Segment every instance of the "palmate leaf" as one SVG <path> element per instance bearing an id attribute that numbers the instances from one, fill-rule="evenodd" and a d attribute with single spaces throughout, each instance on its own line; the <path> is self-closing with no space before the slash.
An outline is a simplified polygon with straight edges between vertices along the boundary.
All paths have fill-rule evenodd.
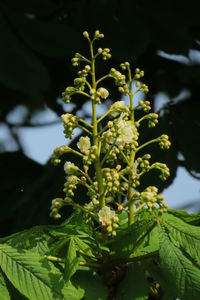
<path id="1" fill-rule="evenodd" d="M 181 210 L 168 209 L 168 213 L 176 217 L 177 217 L 183 221 L 189 224 L 199 226 L 200 224 L 200 213 L 196 214 L 190 214 L 185 211 Z"/>
<path id="2" fill-rule="evenodd" d="M 72 276 L 76 271 L 78 267 L 79 263 L 79 262 L 76 251 L 76 245 L 73 237 L 71 238 L 70 239 L 69 244 L 67 252 L 67 255 L 65 261 L 65 267 L 64 278 L 66 281 L 70 280 L 70 279 Z"/>
<path id="3" fill-rule="evenodd" d="M 7 237 L 1 238 L 0 239 L 0 243 L 5 243 L 15 248 L 25 249 L 31 251 L 35 252 L 33 253 L 38 253 L 42 255 L 47 254 L 49 254 L 50 249 L 49 251 L 48 243 L 53 242 L 51 243 L 55 242 L 55 239 L 49 234 L 51 227 L 54 228 L 53 226 L 48 226 L 45 225 L 41 226 L 36 226 L 32 228 L 19 232 L 18 232 Z"/>
<path id="4" fill-rule="evenodd" d="M 168 282 L 170 288 L 174 290 L 176 294 L 175 296 L 185 300 L 198 300 L 200 293 L 200 269 L 195 266 L 192 261 L 188 259 L 176 245 L 171 241 L 169 236 L 166 231 L 165 225 L 159 225 L 160 254 L 160 266 L 166 281 Z"/>
<path id="5" fill-rule="evenodd" d="M 7 288 L 3 275 L 1 269 L 0 270 L 0 299 L 3 300 L 10 300 L 10 296 L 8 291 Z"/>
<path id="6" fill-rule="evenodd" d="M 148 295 L 150 290 L 148 282 L 145 275 L 145 264 L 143 263 L 136 263 L 129 265 L 124 279 L 123 280 L 119 285 L 117 289 L 117 293 L 116 300 L 143 300 L 148 299 Z"/>
<path id="7" fill-rule="evenodd" d="M 66 300 L 70 299 L 74 300 L 83 298 L 83 290 L 77 289 L 69 282 L 65 284 L 62 278 L 60 271 L 51 263 L 37 253 L 33 253 L 29 251 L 20 251 L 8 245 L 4 244 L 0 244 L 0 266 L 7 277 L 10 281 L 20 292 L 22 294 L 31 300 L 39 300 L 66 299 Z"/>
<path id="8" fill-rule="evenodd" d="M 200 227 L 194 226 L 187 224 L 178 218 L 177 218 L 172 215 L 168 214 L 164 214 L 162 219 L 169 232 L 169 235 L 175 239 L 186 253 L 190 255 L 193 260 L 200 266 Z"/>
<path id="9" fill-rule="evenodd" d="M 88 300 L 107 300 L 108 298 L 108 289 L 98 274 L 91 271 L 79 271 L 73 276 L 72 281 L 72 282 L 75 286 L 79 286 L 85 290 L 85 295 L 84 293 L 85 298 L 83 299 Z"/>
<path id="10" fill-rule="evenodd" d="M 139 246 L 143 244 L 144 240 L 151 231 L 155 226 L 156 224 L 152 216 L 152 218 L 148 219 L 144 219 L 138 220 L 132 225 L 127 228 L 125 228 L 118 232 L 118 234 L 116 238 L 113 242 L 110 243 L 110 247 L 112 255 L 116 258 L 127 258 L 131 255 L 135 255 L 134 254 L 139 247 Z"/>

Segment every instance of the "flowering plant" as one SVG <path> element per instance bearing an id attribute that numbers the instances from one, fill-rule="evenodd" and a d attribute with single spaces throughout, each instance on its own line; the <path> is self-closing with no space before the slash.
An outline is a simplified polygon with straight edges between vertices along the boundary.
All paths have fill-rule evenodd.
<path id="1" fill-rule="evenodd" d="M 83 64 L 83 68 L 79 70 L 72 86 L 66 88 L 62 95 L 64 103 L 69 103 L 72 97 L 77 94 L 91 101 L 93 119 L 89 122 L 77 116 L 67 113 L 61 116 L 66 138 L 72 139 L 74 128 L 80 128 L 83 134 L 79 139 L 75 148 L 65 145 L 55 148 L 51 161 L 57 166 L 61 161 L 61 156 L 69 153 L 81 159 L 81 164 L 77 165 L 73 162 L 67 160 L 64 164 L 65 180 L 62 198 L 56 198 L 52 200 L 50 216 L 56 219 L 61 218 L 61 211 L 64 206 L 71 206 L 75 211 L 65 222 L 57 226 L 39 226 L 1 240 L 0 247 L 0 290 L 5 299 L 10 299 L 7 287 L 8 279 L 20 293 L 29 299 L 49 300 L 54 299 L 144 299 L 199 299 L 200 291 L 200 244 L 199 215 L 190 215 L 185 212 L 169 210 L 163 196 L 158 193 L 158 187 L 150 185 L 141 190 L 140 185 L 143 175 L 154 169 L 159 170 L 161 180 L 166 180 L 171 173 L 165 163 L 151 161 L 151 155 L 144 152 L 148 145 L 157 142 L 161 149 L 167 150 L 171 147 L 168 136 L 164 134 L 144 143 L 140 141 L 140 124 L 146 121 L 149 128 L 155 127 L 158 122 L 158 115 L 151 112 L 150 102 L 146 98 L 149 88 L 142 80 L 144 72 L 137 67 L 133 73 L 128 62 L 121 63 L 121 72 L 112 67 L 109 73 L 100 78 L 96 78 L 96 60 L 101 58 L 105 61 L 111 58 L 110 48 L 95 48 L 96 42 L 105 36 L 97 30 L 91 38 L 86 30 L 83 34 L 89 45 L 90 53 L 89 58 L 76 52 L 71 64 L 76 67 Z M 125 101 L 115 101 L 101 117 L 97 118 L 97 105 L 109 99 L 110 93 L 103 85 L 104 81 L 112 78 L 118 90 L 124 97 Z M 79 186 L 87 191 L 87 202 L 82 204 L 75 200 L 80 197 Z M 134 96 L 139 92 L 143 93 L 143 99 L 135 103 Z M 8 266 L 14 270 L 9 273 Z"/>
<path id="2" fill-rule="evenodd" d="M 91 100 L 92 110 L 92 122 L 90 123 L 82 119 L 68 113 L 62 115 L 65 137 L 72 138 L 73 129 L 81 128 L 85 134 L 78 141 L 76 150 L 66 146 L 57 147 L 54 152 L 52 160 L 55 165 L 61 162 L 60 156 L 66 153 L 70 152 L 82 158 L 82 169 L 72 163 L 67 161 L 63 167 L 67 176 L 64 191 L 66 196 L 62 199 L 54 199 L 52 203 L 51 212 L 51 216 L 55 218 L 60 218 L 59 209 L 65 205 L 72 205 L 76 210 L 77 206 L 73 199 L 75 189 L 77 185 L 82 185 L 86 187 L 88 191 L 88 198 L 90 202 L 81 207 L 87 218 L 86 222 L 100 223 L 104 235 L 107 231 L 108 235 L 115 236 L 118 225 L 118 215 L 127 210 L 129 225 L 133 224 L 135 215 L 145 206 L 150 212 L 154 210 L 161 214 L 167 210 L 167 204 L 163 202 L 164 197 L 158 194 L 158 189 L 153 186 L 149 186 L 143 191 L 139 192 L 140 180 L 143 174 L 157 168 L 161 173 L 160 178 L 165 181 L 169 175 L 169 170 L 165 163 L 157 163 L 150 164 L 151 155 L 147 154 L 140 156 L 141 151 L 150 144 L 157 142 L 162 149 L 167 149 L 171 146 L 167 135 L 164 134 L 140 146 L 138 141 L 139 135 L 139 130 L 141 122 L 148 120 L 148 127 L 154 127 L 158 122 L 158 115 L 154 113 L 149 113 L 150 109 L 150 102 L 146 100 L 140 100 L 138 104 L 134 107 L 133 99 L 135 94 L 142 91 L 144 95 L 148 93 L 148 87 L 141 80 L 145 73 L 137 67 L 133 75 L 131 71 L 130 64 L 127 62 L 121 64 L 121 69 L 127 73 L 128 84 L 126 81 L 126 75 L 112 68 L 108 74 L 97 80 L 95 72 L 95 62 L 98 57 L 102 57 L 104 61 L 111 58 L 110 49 L 106 49 L 98 48 L 96 53 L 94 53 L 94 44 L 97 40 L 102 39 L 104 35 L 97 30 L 92 40 L 88 33 L 84 31 L 83 36 L 89 41 L 90 55 L 89 59 L 78 53 L 77 52 L 72 60 L 73 66 L 78 66 L 82 63 L 86 65 L 78 73 L 78 77 L 74 79 L 74 86 L 67 87 L 63 95 L 64 102 L 68 103 L 74 94 L 79 94 Z M 96 112 L 96 104 L 106 100 L 109 96 L 109 91 L 102 86 L 103 81 L 109 78 L 112 78 L 120 93 L 124 94 L 129 100 L 128 105 L 123 101 L 116 101 L 109 107 L 105 114 L 98 119 Z M 137 120 L 136 117 L 137 110 L 143 110 L 145 115 Z M 72 174 L 76 179 L 73 184 L 69 184 Z M 90 170 L 93 165 L 95 171 L 92 177 Z M 106 215 L 105 219 L 102 214 Z"/>

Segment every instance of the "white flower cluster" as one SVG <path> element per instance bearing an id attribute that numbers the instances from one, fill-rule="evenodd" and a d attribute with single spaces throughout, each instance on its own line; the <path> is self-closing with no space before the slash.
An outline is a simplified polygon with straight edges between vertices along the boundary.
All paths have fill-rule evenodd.
<path id="1" fill-rule="evenodd" d="M 116 231 L 114 230 L 118 228 L 118 224 L 117 224 L 119 220 L 114 211 L 109 208 L 111 207 L 105 206 L 100 210 L 99 210 L 98 214 L 99 220 L 100 221 L 103 228 L 106 228 L 109 235 L 116 236 Z"/>
<path id="2" fill-rule="evenodd" d="M 136 127 L 135 127 L 131 121 L 126 121 L 124 120 L 122 114 L 117 123 L 118 131 L 118 136 L 116 140 L 116 144 L 119 146 L 123 147 L 127 144 L 130 144 L 133 140 L 137 131 Z"/>
<path id="3" fill-rule="evenodd" d="M 77 145 L 77 146 L 80 150 L 81 152 L 87 154 L 89 149 L 90 149 L 91 145 L 90 139 L 87 135 L 86 137 L 81 137 L 78 142 Z"/>
<path id="4" fill-rule="evenodd" d="M 73 173 L 79 169 L 77 168 L 79 167 L 75 166 L 75 164 L 69 161 L 66 161 L 64 165 L 64 170 L 67 175 L 75 174 Z"/>
<path id="5" fill-rule="evenodd" d="M 139 91 L 146 94 L 148 91 L 148 86 L 141 81 L 145 71 L 136 68 L 133 74 L 130 67 L 130 63 L 126 62 L 121 64 L 122 73 L 112 67 L 109 73 L 102 77 L 96 80 L 95 69 L 95 59 L 100 56 L 105 60 L 111 58 L 110 48 L 98 48 L 96 54 L 93 45 L 94 41 L 103 38 L 104 35 L 97 29 L 92 39 L 86 30 L 83 35 L 89 43 L 90 49 L 90 57 L 88 58 L 78 53 L 72 58 L 72 65 L 76 67 L 83 63 L 85 64 L 78 72 L 72 86 L 66 88 L 63 94 L 63 100 L 68 103 L 73 95 L 84 96 L 87 100 L 90 99 L 92 107 L 92 123 L 77 116 L 67 113 L 61 116 L 64 127 L 65 138 L 72 138 L 73 129 L 79 127 L 85 133 L 78 140 L 76 150 L 66 146 L 57 147 L 54 152 L 52 159 L 55 164 L 61 163 L 60 156 L 68 152 L 78 156 L 79 160 L 78 167 L 72 161 L 66 161 L 64 165 L 64 170 L 66 174 L 66 179 L 63 190 L 67 196 L 63 199 L 57 198 L 53 200 L 51 209 L 53 217 L 59 218 L 58 210 L 64 205 L 72 205 L 74 209 L 81 206 L 75 202 L 74 195 L 78 185 L 82 185 L 87 191 L 88 200 L 89 204 L 85 204 L 81 207 L 87 218 L 86 222 L 99 222 L 102 228 L 102 232 L 114 237 L 117 229 L 119 220 L 118 215 L 127 207 L 130 224 L 134 218 L 130 213 L 135 212 L 144 207 L 150 211 L 157 209 L 159 213 L 164 211 L 168 208 L 163 202 L 163 196 L 158 194 L 158 189 L 152 185 L 140 192 L 140 181 L 143 174 L 153 169 L 158 169 L 161 173 L 160 178 L 164 180 L 169 176 L 169 168 L 164 164 L 156 162 L 150 165 L 150 154 L 145 154 L 141 157 L 137 154 L 145 147 L 152 143 L 157 142 L 162 149 L 167 149 L 171 146 L 167 135 L 163 135 L 139 145 L 139 133 L 140 125 L 143 120 L 147 121 L 149 127 L 155 127 L 158 122 L 158 115 L 154 113 L 149 113 L 151 108 L 149 100 L 140 100 L 137 106 L 134 106 L 133 97 Z M 124 101 L 115 101 L 100 118 L 97 118 L 96 111 L 96 105 L 109 98 L 109 91 L 101 85 L 106 78 L 112 78 L 119 91 L 129 98 L 129 104 L 126 105 Z M 132 88 L 133 83 L 136 88 L 133 92 Z M 128 80 L 126 80 L 125 70 L 128 75 Z M 137 109 L 139 109 L 139 119 L 137 113 Z M 137 209 L 133 210 L 131 205 Z"/>

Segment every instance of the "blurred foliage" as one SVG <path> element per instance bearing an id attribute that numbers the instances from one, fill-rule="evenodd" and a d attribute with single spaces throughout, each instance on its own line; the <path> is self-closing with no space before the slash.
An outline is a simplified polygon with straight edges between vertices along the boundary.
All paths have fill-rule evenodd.
<path id="1" fill-rule="evenodd" d="M 60 167 L 56 168 L 49 163 L 45 166 L 40 165 L 25 156 L 15 131 L 16 124 L 8 122 L 7 116 L 17 105 L 22 104 L 27 107 L 29 112 L 26 118 L 22 120 L 18 127 L 31 126 L 30 117 L 37 110 L 43 109 L 47 105 L 60 116 L 62 108 L 56 101 L 68 83 L 70 85 L 75 72 L 71 65 L 70 60 L 75 51 L 86 52 L 86 44 L 81 37 L 83 30 L 93 31 L 99 28 L 105 35 L 104 45 L 112 49 L 112 60 L 105 66 L 99 66 L 99 75 L 109 70 L 111 65 L 117 68 L 121 62 L 127 59 L 135 66 L 140 67 L 145 70 L 145 81 L 150 87 L 149 97 L 152 102 L 156 93 L 163 92 L 171 99 L 178 96 L 183 89 L 189 90 L 190 97 L 181 102 L 171 100 L 162 110 L 160 125 L 156 130 L 152 130 L 153 136 L 164 131 L 172 138 L 172 148 L 170 153 L 164 154 L 154 148 L 155 157 L 168 162 L 172 176 L 166 184 L 159 183 L 161 190 L 173 182 L 178 165 L 184 166 L 192 175 L 197 177 L 200 172 L 199 156 L 200 150 L 200 104 L 199 100 L 200 88 L 200 62 L 188 59 L 188 65 L 158 56 L 157 51 L 161 50 L 169 54 L 188 55 L 190 48 L 199 51 L 200 28 L 199 7 L 198 1 L 192 0 L 188 2 L 171 1 L 117 0 L 28 0 L 0 0 L 0 68 L 1 122 L 7 125 L 19 148 L 17 152 L 7 153 L 3 151 L 3 145 L 0 140 L 1 151 L 0 158 L 1 175 L 0 196 L 1 194 L 0 234 L 4 235 L 35 224 L 42 224 L 50 222 L 48 211 L 52 197 L 58 196 L 64 179 Z M 107 86 L 115 100 L 119 95 L 108 79 Z M 85 101 L 74 98 L 75 107 L 74 112 L 82 107 Z M 178 159 L 179 152 L 184 156 L 183 160 Z"/>

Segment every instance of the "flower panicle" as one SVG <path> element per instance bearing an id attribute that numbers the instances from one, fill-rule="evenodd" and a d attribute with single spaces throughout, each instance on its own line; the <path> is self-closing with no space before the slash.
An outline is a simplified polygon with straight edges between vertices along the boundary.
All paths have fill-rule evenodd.
<path id="1" fill-rule="evenodd" d="M 104 61 L 112 58 L 110 48 L 98 48 L 95 54 L 94 43 L 105 36 L 97 29 L 92 38 L 87 31 L 83 31 L 83 37 L 88 41 L 90 48 L 90 57 L 88 58 L 77 52 L 72 59 L 72 66 L 79 67 L 81 63 L 85 64 L 82 69 L 78 71 L 77 76 L 73 82 L 73 86 L 68 86 L 62 94 L 63 100 L 68 104 L 71 100 L 73 95 L 77 94 L 90 100 L 92 105 L 92 124 L 68 112 L 61 116 L 63 124 L 65 137 L 71 140 L 75 127 L 84 131 L 73 149 L 66 145 L 56 148 L 52 156 L 52 162 L 56 165 L 61 162 L 61 156 L 70 153 L 79 157 L 79 163 L 67 160 L 64 164 L 64 171 L 66 175 L 63 191 L 65 195 L 63 198 L 57 198 L 52 201 L 51 216 L 57 219 L 61 217 L 59 210 L 65 205 L 71 205 L 74 209 L 78 208 L 84 210 L 86 223 L 99 223 L 103 234 L 114 237 L 119 226 L 119 216 L 122 212 L 127 211 L 130 223 L 134 221 L 134 215 L 141 209 L 146 209 L 150 212 L 155 210 L 162 213 L 168 210 L 163 195 L 159 195 L 157 187 L 150 186 L 141 191 L 140 184 L 144 174 L 154 169 L 159 170 L 161 180 L 167 180 L 170 171 L 166 164 L 158 162 L 150 163 L 151 155 L 147 153 L 140 156 L 140 151 L 152 143 L 157 142 L 161 149 L 168 150 L 171 144 L 168 136 L 164 134 L 141 145 L 139 140 L 141 122 L 146 120 L 149 128 L 154 128 L 158 123 L 158 114 L 151 112 L 151 102 L 145 98 L 150 89 L 143 81 L 144 71 L 136 67 L 132 74 L 130 62 L 125 62 L 120 65 L 123 71 L 119 71 L 115 68 L 111 68 L 109 73 L 97 80 L 95 72 L 95 61 L 100 55 Z M 102 84 L 106 79 L 112 79 L 118 91 L 124 95 L 124 101 L 118 99 L 112 103 L 101 117 L 97 120 L 96 113 L 96 104 L 100 104 L 110 99 L 110 90 Z M 82 205 L 75 202 L 78 184 L 87 190 L 88 202 Z M 142 91 L 144 99 L 139 100 L 138 104 L 134 106 L 134 95 Z"/>

